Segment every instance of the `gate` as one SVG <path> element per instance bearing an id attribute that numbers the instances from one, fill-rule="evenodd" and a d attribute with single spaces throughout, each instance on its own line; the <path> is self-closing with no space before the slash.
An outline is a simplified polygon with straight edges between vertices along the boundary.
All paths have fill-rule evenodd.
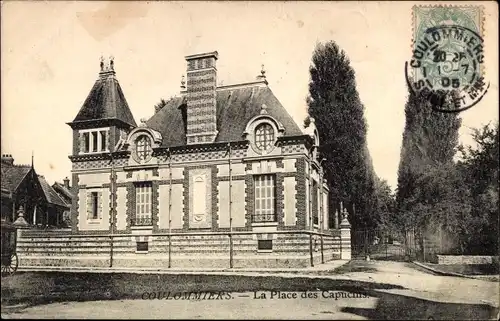
<path id="1" fill-rule="evenodd" d="M 406 233 L 406 237 L 399 233 L 389 233 L 385 231 L 364 229 L 352 231 L 352 241 L 351 239 L 352 257 L 355 259 L 365 259 L 369 256 L 370 259 L 379 260 L 406 261 L 414 259 L 417 255 L 417 250 L 414 233 Z"/>

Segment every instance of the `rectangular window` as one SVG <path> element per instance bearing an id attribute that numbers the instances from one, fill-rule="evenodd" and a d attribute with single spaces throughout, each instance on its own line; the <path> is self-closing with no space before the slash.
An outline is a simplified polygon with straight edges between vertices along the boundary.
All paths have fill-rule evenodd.
<path id="1" fill-rule="evenodd" d="M 275 203 L 275 176 L 267 174 L 268 175 L 259 175 L 254 177 L 255 191 L 255 212 L 253 216 L 253 222 L 276 222 Z"/>
<path id="2" fill-rule="evenodd" d="M 148 252 L 148 242 L 136 242 L 136 251 L 139 252 Z"/>
<path id="3" fill-rule="evenodd" d="M 268 251 L 272 250 L 272 240 L 258 240 L 258 250 L 268 250 Z"/>
<path id="4" fill-rule="evenodd" d="M 91 132 L 92 140 L 92 152 L 97 152 L 98 150 L 98 132 Z"/>
<path id="5" fill-rule="evenodd" d="M 151 217 L 152 201 L 152 186 L 151 182 L 146 182 L 144 183 L 138 183 L 135 188 L 136 192 L 136 210 L 135 225 L 145 225 L 147 226 L 152 225 Z"/>
<path id="6" fill-rule="evenodd" d="M 82 153 L 97 153 L 104 152 L 108 151 L 108 141 L 109 129 L 96 129 L 94 130 L 86 130 L 82 133 L 83 137 L 83 141 Z"/>
<path id="7" fill-rule="evenodd" d="M 106 151 L 107 149 L 106 142 L 107 144 L 107 132 L 105 131 L 100 131 L 100 136 L 101 140 L 100 151 Z"/>
<path id="8" fill-rule="evenodd" d="M 312 199 L 312 206 L 313 220 L 313 224 L 318 224 L 318 220 L 319 214 L 318 216 L 319 211 L 318 196 L 319 198 L 318 189 L 318 184 L 317 182 L 313 180 L 312 187 L 312 191 L 311 195 Z"/>
<path id="9" fill-rule="evenodd" d="M 92 206 L 91 211 L 91 219 L 98 219 L 99 215 L 99 203 L 98 205 L 99 200 L 99 196 L 98 192 L 91 192 L 91 202 Z"/>
<path id="10" fill-rule="evenodd" d="M 86 153 L 90 152 L 90 133 L 88 132 L 84 133 L 83 132 L 84 140 L 84 152 Z"/>

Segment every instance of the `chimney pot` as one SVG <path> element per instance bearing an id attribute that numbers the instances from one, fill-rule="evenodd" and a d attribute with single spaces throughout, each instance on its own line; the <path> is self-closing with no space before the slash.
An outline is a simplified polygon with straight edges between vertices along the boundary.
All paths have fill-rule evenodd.
<path id="1" fill-rule="evenodd" d="M 5 164 L 13 165 L 14 164 L 14 160 L 11 154 L 3 154 L 1 158 L 1 162 Z"/>
<path id="2" fill-rule="evenodd" d="M 67 176 L 63 181 L 64 182 L 64 186 L 68 189 L 70 189 L 70 185 L 69 184 L 70 181 Z"/>

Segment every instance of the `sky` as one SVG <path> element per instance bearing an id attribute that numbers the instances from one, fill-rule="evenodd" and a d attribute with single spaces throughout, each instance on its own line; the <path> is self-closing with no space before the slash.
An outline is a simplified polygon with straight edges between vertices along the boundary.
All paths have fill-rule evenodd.
<path id="1" fill-rule="evenodd" d="M 100 56 L 114 56 L 116 75 L 136 121 L 153 116 L 154 104 L 163 98 L 179 95 L 181 77 L 186 70 L 185 55 L 218 50 L 218 83 L 226 85 L 254 80 L 264 64 L 270 88 L 300 126 L 306 114 L 310 62 L 315 45 L 319 42 L 333 40 L 347 53 L 356 74 L 357 88 L 364 107 L 368 127 L 367 142 L 377 176 L 387 180 L 393 190 L 397 185 L 397 175 L 404 122 L 404 107 L 407 96 L 403 65 L 411 58 L 412 34 L 412 2 L 183 2 L 85 2 L 81 1 L 33 2 L 2 1 L 1 33 L 1 154 L 12 154 L 17 164 L 30 163 L 33 152 L 35 169 L 51 183 L 71 176 L 71 163 L 67 156 L 71 154 L 72 130 L 66 123 L 74 119 L 98 76 Z M 498 119 L 498 13 L 494 2 L 484 2 L 484 23 L 486 80 L 490 82 L 490 90 L 479 104 L 460 114 L 463 120 L 460 136 L 461 143 L 472 144 L 471 129 Z"/>

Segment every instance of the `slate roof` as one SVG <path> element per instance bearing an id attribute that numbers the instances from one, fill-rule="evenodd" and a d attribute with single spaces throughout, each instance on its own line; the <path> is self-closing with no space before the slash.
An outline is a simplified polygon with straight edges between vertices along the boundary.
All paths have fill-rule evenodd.
<path id="1" fill-rule="evenodd" d="M 216 95 L 217 125 L 218 135 L 215 142 L 242 141 L 242 136 L 249 120 L 260 114 L 261 106 L 265 103 L 268 114 L 273 117 L 281 123 L 285 130 L 284 136 L 292 136 L 305 135 L 290 115 L 274 95 L 269 87 L 258 84 L 246 86 L 238 87 L 225 86 L 227 87 L 217 88 Z M 180 106 L 185 105 L 185 97 L 174 97 L 160 110 L 149 119 L 146 123 L 147 126 L 161 133 L 163 139 L 162 143 L 162 147 L 169 147 L 186 145 L 185 126 Z"/>
<path id="2" fill-rule="evenodd" d="M 107 77 L 101 76 L 95 83 L 79 112 L 73 121 L 75 122 L 104 119 L 116 119 L 135 127 L 137 126 L 118 81 L 114 76 L 114 71 L 113 74 Z"/>
<path id="3" fill-rule="evenodd" d="M 1 189 L 7 191 L 11 192 L 15 192 L 15 191 L 19 185 L 30 171 L 32 166 L 24 165 L 10 165 L 3 163 L 1 165 Z"/>
<path id="4" fill-rule="evenodd" d="M 66 186 L 62 183 L 56 182 L 51 186 L 57 191 L 55 192 L 59 192 L 64 195 L 67 199 L 71 199 L 73 196 L 73 195 L 70 190 L 66 188 Z"/>
<path id="5" fill-rule="evenodd" d="M 63 199 L 61 199 L 57 193 L 49 184 L 42 175 L 38 175 L 38 178 L 41 185 L 46 198 L 49 203 L 67 208 L 69 208 L 69 206 L 65 203 Z"/>

